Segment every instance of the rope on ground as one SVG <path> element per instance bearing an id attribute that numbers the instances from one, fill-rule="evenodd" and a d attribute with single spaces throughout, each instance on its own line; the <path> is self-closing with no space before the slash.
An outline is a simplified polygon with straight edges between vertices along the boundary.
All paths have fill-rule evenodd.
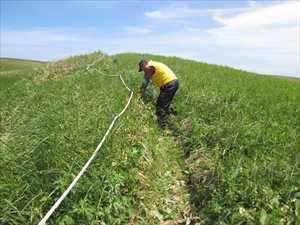
<path id="1" fill-rule="evenodd" d="M 95 150 L 92 155 L 72 182 L 60 197 L 46 214 L 38 224 L 39 225 L 45 225 L 46 222 L 49 218 L 59 206 L 64 199 L 75 185 L 87 169 L 99 151 L 107 137 L 114 125 L 118 118 L 122 116 L 122 115 L 127 109 L 132 99 L 133 95 L 134 92 L 127 86 L 124 80 L 120 74 L 119 77 L 126 89 L 130 92 L 130 96 L 127 102 L 127 103 L 121 112 L 115 116 L 105 134 Z M 102 58 L 96 60 L 91 64 L 89 64 L 86 68 L 87 71 L 90 67 L 95 65 L 98 61 L 102 60 L 103 56 Z"/>
<path id="2" fill-rule="evenodd" d="M 94 70 L 101 74 L 102 75 L 108 77 L 119 77 L 126 89 L 130 92 L 131 92 L 131 90 L 126 84 L 122 76 L 120 75 L 108 75 L 99 70 L 100 69 L 95 68 Z M 89 70 L 88 66 L 87 68 L 86 68 L 88 72 Z"/>
<path id="3" fill-rule="evenodd" d="M 105 58 L 105 57 L 104 53 L 103 55 L 100 56 L 102 57 L 100 57 L 92 62 L 92 63 L 87 65 L 86 68 L 86 70 L 90 70 L 88 69 L 93 66 L 98 62 Z"/>

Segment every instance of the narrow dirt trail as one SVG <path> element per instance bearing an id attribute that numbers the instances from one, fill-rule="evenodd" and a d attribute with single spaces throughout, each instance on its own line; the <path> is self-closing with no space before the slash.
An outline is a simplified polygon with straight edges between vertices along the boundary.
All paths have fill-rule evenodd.
<path id="1" fill-rule="evenodd" d="M 185 165 L 185 158 L 184 153 L 178 140 L 169 130 L 162 131 L 157 125 L 152 109 L 137 103 L 135 106 L 137 110 L 143 112 L 142 119 L 145 123 L 143 129 L 147 129 L 147 136 L 141 144 L 144 149 L 139 163 L 140 167 L 139 173 L 139 179 L 140 187 L 137 193 L 137 210 L 131 220 L 130 225 L 147 224 L 152 225 L 187 225 L 192 224 L 193 218 L 190 202 L 190 196 L 187 184 L 187 176 L 184 171 Z"/>

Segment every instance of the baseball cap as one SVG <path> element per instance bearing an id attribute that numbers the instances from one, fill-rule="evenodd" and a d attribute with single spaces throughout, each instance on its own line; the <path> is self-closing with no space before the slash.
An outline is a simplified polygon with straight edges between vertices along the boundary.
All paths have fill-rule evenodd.
<path id="1" fill-rule="evenodd" d="M 141 60 L 140 60 L 139 64 L 138 62 L 139 68 L 138 72 L 141 72 L 143 67 L 147 62 L 147 61 L 143 59 Z"/>

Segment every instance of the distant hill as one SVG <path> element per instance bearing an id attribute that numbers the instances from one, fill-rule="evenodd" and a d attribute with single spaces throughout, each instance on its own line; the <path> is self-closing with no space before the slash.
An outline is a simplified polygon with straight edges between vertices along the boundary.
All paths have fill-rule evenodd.
<path id="1" fill-rule="evenodd" d="M 300 224 L 300 150 L 299 145 L 300 135 L 299 80 L 260 75 L 227 67 L 214 65 L 173 57 L 127 53 L 110 56 L 97 52 L 92 54 L 76 56 L 44 65 L 40 62 L 17 60 L 4 60 L 7 71 L 11 69 L 22 71 L 15 77 L 23 77 L 27 74 L 29 79 L 20 78 L 7 88 L 0 88 L 0 224 L 37 224 L 75 177 L 95 149 L 115 115 L 122 110 L 128 99 L 128 91 L 116 75 L 122 74 L 125 83 L 136 92 L 129 108 L 116 124 L 94 161 L 58 209 L 50 218 L 47 224 L 162 225 L 198 224 L 249 225 L 267 225 Z M 174 71 L 179 80 L 179 89 L 172 104 L 178 114 L 170 117 L 170 127 L 163 132 L 157 124 L 155 113 L 155 101 L 160 89 L 150 85 L 146 97 L 140 98 L 139 89 L 144 74 L 137 72 L 137 63 L 141 58 L 157 60 L 166 64 Z M 0 76 L 0 85 L 4 84 L 4 78 Z"/>
<path id="2" fill-rule="evenodd" d="M 45 62 L 44 62 L 33 60 L 18 59 L 12 58 L 0 58 L 0 88 L 6 88 L 13 84 L 17 81 L 23 78 L 30 76 L 31 72 L 35 69 L 45 64 Z"/>
<path id="3" fill-rule="evenodd" d="M 31 69 L 43 65 L 45 62 L 33 60 L 18 59 L 12 58 L 0 58 L 0 72 L 5 72 L 14 70 Z"/>

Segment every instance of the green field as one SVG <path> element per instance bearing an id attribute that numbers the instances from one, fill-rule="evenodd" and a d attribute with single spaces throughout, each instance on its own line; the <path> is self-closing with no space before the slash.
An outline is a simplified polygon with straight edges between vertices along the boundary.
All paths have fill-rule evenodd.
<path id="1" fill-rule="evenodd" d="M 6 88 L 10 86 L 21 79 L 31 77 L 32 72 L 37 68 L 43 65 L 45 63 L 43 62 L 31 60 L 27 60 L 8 58 L 0 58 L 0 88 Z"/>
<path id="2" fill-rule="evenodd" d="M 30 69 L 32 68 L 41 66 L 43 63 L 44 62 L 33 60 L 28 60 L 9 58 L 0 58 L 0 72 L 6 71 L 17 70 Z"/>
<path id="3" fill-rule="evenodd" d="M 170 66 L 179 78 L 180 88 L 173 103 L 179 115 L 170 118 L 171 126 L 165 131 L 160 130 L 156 122 L 154 102 L 159 90 L 150 85 L 147 98 L 142 100 L 137 92 L 127 112 L 117 123 L 105 144 L 88 170 L 50 219 L 48 224 L 96 224 L 100 225 L 126 224 L 130 225 L 145 224 L 175 225 L 184 224 L 280 225 L 300 223 L 300 101 L 299 80 L 260 75 L 230 68 L 171 57 L 144 55 L 147 59 L 159 60 Z M 130 88 L 138 91 L 142 76 L 137 71 L 137 63 L 141 58 L 142 54 L 121 54 L 110 56 L 98 52 L 45 64 L 30 72 L 30 79 L 20 79 L 11 86 L 0 89 L 0 224 L 37 224 L 74 178 L 95 149 L 115 115 L 122 110 L 128 99 L 128 92 L 118 78 L 104 76 L 121 74 Z M 100 57 L 104 58 L 95 64 L 96 70 L 85 71 L 86 66 Z M 0 75 L 0 84 L 4 80 Z"/>

